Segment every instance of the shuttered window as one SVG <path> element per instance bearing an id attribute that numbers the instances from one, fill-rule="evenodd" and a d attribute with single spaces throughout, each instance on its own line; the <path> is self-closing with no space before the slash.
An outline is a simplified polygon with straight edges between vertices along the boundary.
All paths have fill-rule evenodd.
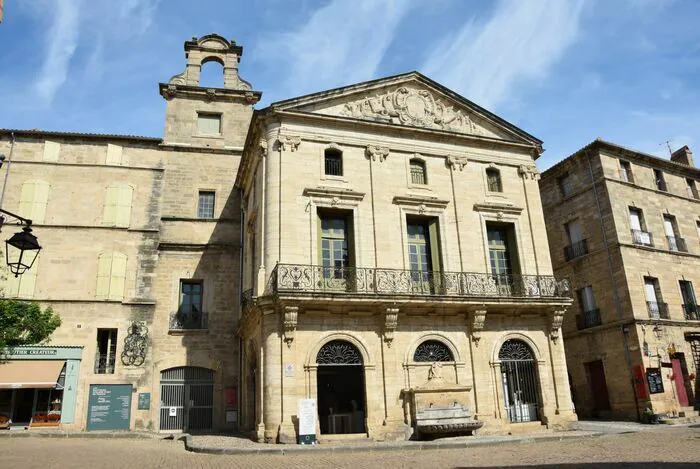
<path id="1" fill-rule="evenodd" d="M 44 143 L 43 162 L 57 162 L 59 157 L 60 149 L 60 144 L 56 142 L 49 141 L 45 141 Z"/>
<path id="2" fill-rule="evenodd" d="M 30 219 L 35 223 L 43 223 L 45 219 L 45 215 L 49 192 L 49 183 L 45 181 L 35 180 L 31 180 L 23 183 L 21 191 L 19 208 L 18 213 L 23 217 Z"/>
<path id="3" fill-rule="evenodd" d="M 120 145 L 107 144 L 106 163 L 108 165 L 121 165 L 123 162 L 123 149 Z"/>
<path id="4" fill-rule="evenodd" d="M 106 252 L 101 254 L 98 259 L 98 272 L 96 294 L 96 299 L 115 300 L 122 300 L 124 296 L 127 256 L 121 253 L 115 252 Z"/>
<path id="5" fill-rule="evenodd" d="M 33 298 L 34 296 L 36 282 L 38 269 L 38 259 L 34 264 L 31 269 L 25 271 L 23 274 L 16 277 L 11 274 L 7 274 L 6 291 L 6 295 L 11 298 Z"/>
<path id="6" fill-rule="evenodd" d="M 133 188 L 125 184 L 123 185 L 114 185 L 107 188 L 105 199 L 103 217 L 103 225 L 121 227 L 129 227 L 132 207 Z"/>
<path id="7" fill-rule="evenodd" d="M 221 114 L 202 113 L 198 113 L 198 133 L 204 135 L 221 135 Z"/>

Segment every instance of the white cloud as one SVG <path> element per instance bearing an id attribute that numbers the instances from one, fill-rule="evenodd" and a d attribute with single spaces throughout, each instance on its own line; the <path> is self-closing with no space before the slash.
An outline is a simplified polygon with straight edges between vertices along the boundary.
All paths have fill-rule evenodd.
<path id="1" fill-rule="evenodd" d="M 44 15 L 53 16 L 53 21 L 47 32 L 46 38 L 48 46 L 41 70 L 35 84 L 36 92 L 45 102 L 50 103 L 57 91 L 66 80 L 69 65 L 78 45 L 79 29 L 79 2 L 74 0 L 58 0 L 54 3 L 50 3 L 45 6 L 53 4 L 56 10 L 51 13 L 45 10 Z"/>
<path id="2" fill-rule="evenodd" d="M 430 48 L 431 54 L 422 68 L 426 74 L 487 108 L 494 108 L 509 98 L 518 84 L 524 80 L 532 80 L 546 76 L 551 66 L 561 59 L 565 51 L 576 41 L 584 0 L 501 0 L 495 8 L 491 17 L 486 21 L 470 21 L 458 30 L 447 35 L 435 46 Z"/>
<path id="3" fill-rule="evenodd" d="M 292 96 L 371 79 L 375 73 L 394 36 L 395 29 L 412 5 L 412 0 L 333 0 L 327 5 L 315 11 L 304 25 L 295 30 L 276 34 L 258 46 L 255 55 L 270 61 L 284 80 L 285 89 L 274 90 L 278 94 Z"/>

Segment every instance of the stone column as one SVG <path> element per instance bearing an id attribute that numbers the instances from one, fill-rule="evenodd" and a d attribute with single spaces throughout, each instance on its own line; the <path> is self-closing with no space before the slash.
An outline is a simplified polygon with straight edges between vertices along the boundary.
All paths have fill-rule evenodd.
<path id="1" fill-rule="evenodd" d="M 299 307 L 294 305 L 285 305 L 282 310 L 282 323 L 284 344 L 281 345 L 281 362 L 280 366 L 281 380 L 282 418 L 279 430 L 279 442 L 289 444 L 297 444 L 297 437 L 293 418 L 297 413 L 298 399 L 302 397 L 297 391 L 297 375 L 296 362 L 297 342 L 295 339 L 295 334 L 297 327 Z M 291 365 L 291 373 L 288 374 L 285 370 L 286 365 Z"/>
<path id="2" fill-rule="evenodd" d="M 386 308 L 383 312 L 383 335 L 381 342 L 382 357 L 383 403 L 384 410 L 383 421 L 384 433 L 394 434 L 403 436 L 405 430 L 404 409 L 400 397 L 401 384 L 403 382 L 400 352 L 393 344 L 394 334 L 398 324 L 399 308 Z"/>
<path id="3" fill-rule="evenodd" d="M 279 427 L 281 423 L 282 401 L 282 385 L 281 381 L 282 367 L 280 362 L 281 356 L 281 346 L 282 340 L 278 331 L 278 317 L 274 309 L 263 311 L 262 324 L 263 362 L 263 407 L 264 441 L 268 443 L 276 443 Z"/>
<path id="4" fill-rule="evenodd" d="M 555 412 L 557 416 L 555 424 L 557 426 L 561 425 L 567 428 L 567 423 L 576 420 L 575 412 L 573 406 L 568 377 L 568 371 L 566 362 L 563 341 L 560 339 L 549 341 L 549 349 L 552 375 L 557 406 Z"/>

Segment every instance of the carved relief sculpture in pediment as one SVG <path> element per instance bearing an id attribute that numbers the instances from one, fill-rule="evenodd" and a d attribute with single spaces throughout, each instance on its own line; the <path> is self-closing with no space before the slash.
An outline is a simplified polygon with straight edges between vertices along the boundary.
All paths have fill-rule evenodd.
<path id="1" fill-rule="evenodd" d="M 346 104 L 340 114 L 344 116 L 418 127 L 437 129 L 469 134 L 481 133 L 467 114 L 460 110 L 456 110 L 451 106 L 434 97 L 429 91 L 416 89 L 403 86 L 393 91 L 377 96 L 372 96 Z"/>

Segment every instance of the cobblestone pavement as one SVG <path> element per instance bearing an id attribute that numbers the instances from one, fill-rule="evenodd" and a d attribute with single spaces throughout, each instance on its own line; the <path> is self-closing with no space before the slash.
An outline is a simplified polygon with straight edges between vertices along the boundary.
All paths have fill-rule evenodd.
<path id="1" fill-rule="evenodd" d="M 148 439 L 54 438 L 27 437 L 23 438 L 0 438 L 0 467 L 5 468 L 221 468 L 353 468 L 457 468 L 510 468 L 543 467 L 547 469 L 657 469 L 700 469 L 700 428 L 662 428 L 633 434 L 622 434 L 572 440 L 508 444 L 460 449 L 419 451 L 413 450 L 360 453 L 313 453 L 278 455 L 249 455 L 245 456 L 196 454 L 185 451 L 182 442 Z"/>

